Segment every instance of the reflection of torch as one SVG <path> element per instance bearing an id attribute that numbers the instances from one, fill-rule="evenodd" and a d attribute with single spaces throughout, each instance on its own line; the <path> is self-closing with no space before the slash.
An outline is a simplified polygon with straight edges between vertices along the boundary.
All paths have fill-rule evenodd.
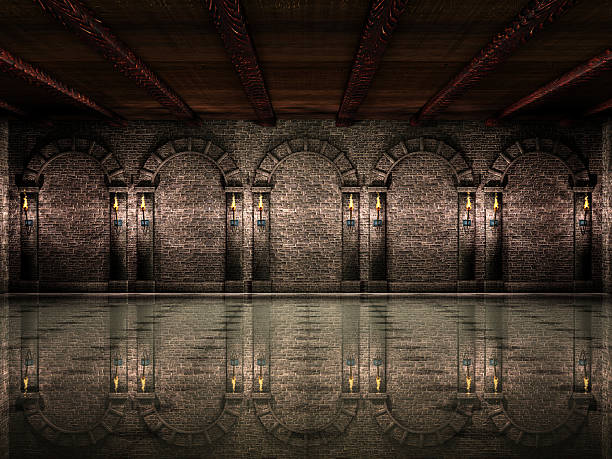
<path id="1" fill-rule="evenodd" d="M 146 352 L 141 359 L 142 373 L 140 379 L 141 390 L 144 394 L 146 387 L 146 380 L 145 371 L 146 367 L 150 365 L 150 358 L 149 356 Z"/>
<path id="2" fill-rule="evenodd" d="M 383 362 L 382 359 L 377 357 L 378 358 L 373 359 L 373 363 L 376 367 L 377 368 L 376 377 L 376 392 L 380 392 L 381 385 L 380 368 L 381 367 Z"/>
<path id="3" fill-rule="evenodd" d="M 494 392 L 497 393 L 498 391 L 498 386 L 499 380 L 497 374 L 497 368 L 498 362 L 496 358 L 490 358 L 489 361 L 489 365 L 494 367 L 494 371 L 493 382 L 494 388 Z"/>
<path id="4" fill-rule="evenodd" d="M 231 358 L 230 360 L 230 364 L 232 367 L 232 376 L 231 380 L 232 388 L 232 393 L 234 393 L 235 392 L 236 384 L 235 367 L 239 365 L 239 359 L 235 358 Z"/>
<path id="5" fill-rule="evenodd" d="M 589 388 L 589 379 L 587 371 L 587 360 L 586 352 L 582 351 L 579 358 L 579 366 L 582 366 L 584 371 L 583 378 L 583 380 L 584 392 L 587 393 Z"/>
<path id="6" fill-rule="evenodd" d="M 470 375 L 470 373 L 471 359 L 466 356 L 465 355 L 462 362 L 466 369 L 466 383 L 467 393 L 470 393 L 472 379 Z"/>
<path id="7" fill-rule="evenodd" d="M 114 376 L 113 381 L 115 394 L 116 393 L 118 392 L 119 384 L 118 367 L 122 365 L 123 363 L 122 359 L 118 356 L 115 356 L 113 360 L 114 368 Z"/>
<path id="8" fill-rule="evenodd" d="M 259 371 L 258 381 L 259 387 L 259 392 L 263 392 L 263 386 L 264 382 L 263 375 L 263 368 L 266 364 L 266 359 L 264 358 L 260 358 L 258 359 L 257 360 L 257 366 L 258 364 L 260 370 Z"/>
<path id="9" fill-rule="evenodd" d="M 28 348 L 24 362 L 25 370 L 23 379 L 24 397 L 26 397 L 27 396 L 29 381 L 28 373 L 29 367 L 34 365 L 34 360 L 32 356 L 31 352 Z"/>
<path id="10" fill-rule="evenodd" d="M 349 390 L 351 393 L 353 392 L 354 382 L 353 374 L 352 369 L 354 365 L 355 367 L 355 359 L 351 357 L 347 359 L 347 364 L 349 367 L 349 381 L 348 379 L 349 385 Z"/>

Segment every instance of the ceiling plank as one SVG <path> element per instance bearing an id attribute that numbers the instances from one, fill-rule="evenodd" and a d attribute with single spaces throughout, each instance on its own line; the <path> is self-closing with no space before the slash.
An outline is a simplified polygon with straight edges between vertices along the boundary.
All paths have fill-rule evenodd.
<path id="1" fill-rule="evenodd" d="M 239 0 L 206 0 L 213 22 L 223 42 L 224 46 L 239 77 L 247 97 L 255 112 L 259 123 L 263 126 L 274 126 L 276 122 L 276 117 L 264 80 L 255 51 L 252 39 L 247 29 L 246 20 L 241 8 Z"/>
<path id="2" fill-rule="evenodd" d="M 612 98 L 611 98 L 598 105 L 590 109 L 583 114 L 584 117 L 591 116 L 603 112 L 612 108 Z"/>
<path id="3" fill-rule="evenodd" d="M 538 89 L 505 108 L 494 117 L 486 121 L 488 125 L 495 125 L 501 120 L 526 107 L 542 100 L 568 87 L 576 84 L 594 76 L 603 71 L 609 69 L 612 65 L 612 50 L 606 49 L 603 53 L 578 66 L 546 84 Z"/>
<path id="4" fill-rule="evenodd" d="M 146 89 L 153 98 L 172 113 L 179 119 L 186 120 L 196 120 L 197 116 L 178 94 L 157 76 L 132 50 L 113 34 L 100 18 L 96 17 L 93 12 L 77 0 L 37 0 L 43 10 L 77 35 L 112 63 L 115 69 L 135 81 L 137 85 Z"/>
<path id="5" fill-rule="evenodd" d="M 123 120 L 116 114 L 100 105 L 88 96 L 60 81 L 56 79 L 44 71 L 26 62 L 4 49 L 0 48 L 0 70 L 18 77 L 31 84 L 48 89 L 67 98 L 73 103 L 84 106 L 99 113 L 115 122 L 122 124 Z"/>
<path id="6" fill-rule="evenodd" d="M 367 20 L 361 35 L 358 49 L 354 58 L 350 76 L 344 92 L 341 104 L 336 116 L 336 126 L 347 127 L 353 124 L 358 109 L 366 97 L 375 74 L 379 66 L 387 46 L 401 16 L 405 10 L 408 0 L 372 0 Z"/>
<path id="7" fill-rule="evenodd" d="M 27 115 L 26 111 L 9 103 L 4 100 L 0 99 L 0 109 L 4 110 L 23 117 Z"/>
<path id="8" fill-rule="evenodd" d="M 553 22 L 575 4 L 578 0 L 532 0 L 523 9 L 514 20 L 500 32 L 458 73 L 440 90 L 425 103 L 411 119 L 411 124 L 418 125 L 427 120 L 433 118 L 464 93 L 475 83 L 493 70 L 506 60 L 517 48 L 543 29 L 547 22 Z"/>

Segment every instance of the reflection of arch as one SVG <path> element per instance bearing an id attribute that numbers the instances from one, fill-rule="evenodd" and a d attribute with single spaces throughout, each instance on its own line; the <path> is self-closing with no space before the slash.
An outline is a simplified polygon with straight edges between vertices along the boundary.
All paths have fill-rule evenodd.
<path id="1" fill-rule="evenodd" d="M 454 181 L 456 186 L 462 185 L 466 186 L 474 184 L 474 176 L 473 171 L 469 166 L 467 159 L 463 153 L 456 150 L 441 140 L 430 138 L 421 137 L 402 141 L 387 151 L 382 153 L 373 169 L 371 179 L 372 185 L 388 185 L 388 180 L 393 169 L 401 162 L 411 156 L 424 153 L 436 156 L 440 158 L 448 165 L 452 172 Z"/>
<path id="2" fill-rule="evenodd" d="M 137 394 L 136 397 L 139 413 L 150 430 L 167 443 L 177 446 L 194 447 L 206 446 L 211 444 L 225 435 L 234 425 L 239 417 L 243 399 L 242 394 L 233 394 L 229 393 L 225 395 L 223 408 L 216 420 L 206 427 L 199 429 L 180 429 L 167 422 L 158 411 L 156 394 Z"/>
<path id="3" fill-rule="evenodd" d="M 269 393 L 253 393 L 253 399 L 257 416 L 264 428 L 271 434 L 279 440 L 293 446 L 315 446 L 324 444 L 344 433 L 348 426 L 357 414 L 359 399 L 359 394 L 352 394 L 342 393 L 338 402 L 338 407 L 333 417 L 333 420 L 322 426 L 312 429 L 297 430 L 287 426 L 274 412 L 272 404 L 272 395 Z"/>
<path id="4" fill-rule="evenodd" d="M 344 186 L 357 185 L 358 179 L 357 172 L 351 162 L 345 154 L 327 142 L 319 139 L 304 139 L 300 138 L 285 142 L 268 152 L 257 168 L 254 181 L 255 185 L 271 185 L 273 176 L 277 168 L 288 158 L 301 153 L 310 153 L 318 156 L 329 162 L 338 176 L 340 187 Z"/>
<path id="5" fill-rule="evenodd" d="M 61 446 L 80 447 L 96 444 L 110 434 L 114 432 L 118 424 L 125 415 L 126 402 L 128 397 L 124 394 L 110 394 L 105 412 L 101 419 L 88 429 L 66 429 L 58 426 L 48 419 L 43 412 L 44 404 L 41 399 L 43 397 L 38 393 L 32 393 L 23 398 L 23 406 L 26 419 L 33 429 L 43 437 L 53 443 Z"/>
<path id="6" fill-rule="evenodd" d="M 489 418 L 491 419 L 500 435 L 504 435 L 515 442 L 517 444 L 535 447 L 548 446 L 560 442 L 577 433 L 585 422 L 587 417 L 590 403 L 592 398 L 590 394 L 574 394 L 570 400 L 570 407 L 567 416 L 552 428 L 539 430 L 531 430 L 523 428 L 514 421 L 506 411 L 504 400 L 499 397 L 490 407 L 497 407 L 489 413 Z"/>
<path id="7" fill-rule="evenodd" d="M 120 185 L 126 183 L 124 170 L 115 154 L 92 140 L 74 137 L 61 139 L 48 143 L 38 150 L 30 159 L 22 177 L 24 184 L 30 185 L 41 186 L 41 178 L 42 174 L 48 165 L 56 159 L 69 154 L 81 154 L 94 159 L 99 165 L 104 174 L 107 185 L 113 184 Z"/>
<path id="8" fill-rule="evenodd" d="M 147 185 L 156 185 L 156 181 L 161 168 L 169 161 L 179 156 L 188 154 L 195 155 L 205 158 L 215 165 L 223 178 L 223 184 L 226 186 L 230 185 L 241 186 L 240 169 L 230 153 L 224 151 L 210 141 L 206 141 L 199 138 L 184 138 L 167 142 L 158 148 L 149 156 L 140 170 L 139 181 L 142 186 Z"/>
<path id="9" fill-rule="evenodd" d="M 460 432 L 468 425 L 473 413 L 475 397 L 458 397 L 456 407 L 454 411 L 447 422 L 436 428 L 427 430 L 421 430 L 411 429 L 403 425 L 393 416 L 392 411 L 389 407 L 389 402 L 386 394 L 374 394 L 369 396 L 373 414 L 372 414 L 383 433 L 398 441 L 400 444 L 418 447 L 424 447 L 439 446 L 455 436 Z"/>
<path id="10" fill-rule="evenodd" d="M 488 171 L 485 183 L 502 184 L 506 181 L 508 172 L 513 165 L 522 157 L 529 154 L 537 154 L 550 156 L 562 162 L 568 170 L 571 176 L 573 181 L 572 185 L 589 182 L 589 173 L 587 164 L 583 157 L 574 152 L 562 142 L 549 139 L 532 138 L 516 142 L 499 154 Z"/>

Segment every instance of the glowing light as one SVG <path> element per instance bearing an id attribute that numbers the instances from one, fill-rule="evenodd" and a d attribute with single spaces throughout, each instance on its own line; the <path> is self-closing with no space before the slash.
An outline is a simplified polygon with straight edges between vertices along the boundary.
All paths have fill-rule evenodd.
<path id="1" fill-rule="evenodd" d="M 377 392 L 380 392 L 381 379 L 380 376 L 377 376 L 376 379 L 376 388 Z"/>
<path id="2" fill-rule="evenodd" d="M 29 209 L 27 195 L 24 194 L 23 204 L 23 208 L 26 212 Z"/>
<path id="3" fill-rule="evenodd" d="M 24 390 L 24 395 L 27 395 L 29 379 L 27 376 L 23 378 Z"/>
<path id="4" fill-rule="evenodd" d="M 494 384 L 494 390 L 497 394 L 498 388 L 498 383 L 499 381 L 497 376 L 494 376 L 493 382 Z"/>
<path id="5" fill-rule="evenodd" d="M 263 210 L 263 197 L 261 193 L 259 196 L 259 200 L 258 209 L 260 212 Z"/>
<path id="6" fill-rule="evenodd" d="M 117 211 L 119 207 L 118 203 L 118 199 L 116 193 L 114 196 L 114 200 L 113 207 L 115 211 Z"/>
<path id="7" fill-rule="evenodd" d="M 583 208 L 585 211 L 589 210 L 590 206 L 588 198 L 588 195 L 585 195 L 585 198 Z"/>
<path id="8" fill-rule="evenodd" d="M 145 198 L 144 193 L 141 198 L 141 203 L 140 207 L 143 212 L 146 210 Z"/>
<path id="9" fill-rule="evenodd" d="M 585 393 L 588 392 L 589 383 L 589 379 L 588 377 L 584 377 L 583 380 L 584 387 L 584 391 Z"/>
<path id="10" fill-rule="evenodd" d="M 349 378 L 349 389 L 351 393 L 353 392 L 354 380 L 353 376 L 351 375 Z"/>
<path id="11" fill-rule="evenodd" d="M 381 207 L 380 195 L 381 194 L 377 193 L 376 206 L 376 210 L 379 211 L 380 211 Z"/>
<path id="12" fill-rule="evenodd" d="M 231 210 L 234 211 L 236 210 L 236 206 L 235 195 L 233 192 L 232 197 Z"/>
<path id="13" fill-rule="evenodd" d="M 263 377 L 261 376 L 258 377 L 259 388 L 259 392 L 263 392 Z"/>
<path id="14" fill-rule="evenodd" d="M 499 205 L 497 193 L 495 193 L 494 207 L 494 211 L 497 212 L 499 209 Z"/>
<path id="15" fill-rule="evenodd" d="M 468 211 L 468 212 L 472 210 L 472 206 L 471 201 L 470 194 L 468 191 L 467 196 L 466 210 Z"/>
<path id="16" fill-rule="evenodd" d="M 113 383 L 114 381 L 114 388 L 115 394 L 118 390 L 119 382 L 119 378 L 117 374 L 114 378 Z"/>
<path id="17" fill-rule="evenodd" d="M 146 385 L 146 378 L 143 374 L 140 379 L 141 386 L 141 390 L 144 394 L 145 391 Z"/>
<path id="18" fill-rule="evenodd" d="M 354 208 L 353 196 L 354 195 L 350 194 L 349 201 L 349 210 L 351 210 L 351 212 Z"/>
<path id="19" fill-rule="evenodd" d="M 471 385 L 472 380 L 470 376 L 466 376 L 467 393 L 470 393 Z"/>

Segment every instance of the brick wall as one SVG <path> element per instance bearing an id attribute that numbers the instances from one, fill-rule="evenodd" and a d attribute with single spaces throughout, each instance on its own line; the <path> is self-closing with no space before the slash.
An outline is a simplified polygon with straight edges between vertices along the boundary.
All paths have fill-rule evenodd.
<path id="1" fill-rule="evenodd" d="M 602 219 L 602 237 L 603 241 L 602 252 L 604 287 L 607 292 L 612 292 L 612 121 L 608 121 L 603 127 L 603 146 L 602 151 L 603 155 L 602 180 L 602 202 L 603 206 Z"/>
<path id="2" fill-rule="evenodd" d="M 4 295 L 0 295 L 0 388 L 0 458 L 5 459 L 9 458 L 9 454 L 10 407 L 9 384 L 9 333 L 9 311 L 8 298 Z"/>
<path id="3" fill-rule="evenodd" d="M 9 274 L 8 267 L 8 241 L 9 189 L 9 175 L 8 154 L 9 128 L 8 121 L 0 119 L 0 294 L 6 292 L 8 288 L 8 278 Z"/>
<path id="4" fill-rule="evenodd" d="M 122 129 L 95 122 L 59 123 L 52 129 L 15 122 L 10 124 L 9 172 L 10 184 L 10 222 L 19 221 L 19 190 L 12 178 L 21 176 L 30 158 L 53 139 L 79 137 L 92 138 L 116 154 L 127 181 L 127 234 L 125 272 L 111 278 L 130 280 L 129 289 L 138 289 L 137 281 L 156 281 L 159 290 L 224 290 L 224 281 L 241 282 L 235 271 L 242 265 L 246 289 L 252 279 L 272 282 L 275 291 L 314 290 L 339 290 L 342 278 L 342 198 L 333 166 L 313 154 L 299 153 L 282 164 L 274 175 L 269 211 L 269 232 L 260 232 L 249 223 L 259 192 L 251 193 L 252 177 L 266 154 L 285 142 L 298 138 L 321 139 L 345 154 L 356 168 L 360 187 L 358 237 L 361 288 L 377 288 L 397 290 L 448 290 L 461 270 L 462 289 L 479 290 L 490 267 L 485 269 L 486 260 L 492 259 L 485 246 L 485 198 L 481 187 L 472 196 L 475 207 L 473 233 L 457 247 L 457 196 L 447 167 L 432 155 L 407 158 L 392 171 L 391 189 L 383 193 L 385 226 L 378 233 L 371 229 L 376 192 L 366 190 L 375 180 L 373 171 L 382 153 L 392 150 L 402 140 L 423 136 L 442 140 L 464 155 L 480 186 L 497 156 L 518 140 L 537 137 L 563 140 L 575 153 L 585 157 L 591 173 L 602 179 L 592 194 L 593 206 L 591 288 L 599 290 L 603 271 L 610 257 L 604 254 L 610 212 L 601 208 L 606 193 L 601 126 L 582 125 L 569 128 L 540 124 L 516 124 L 491 129 L 478 122 L 442 122 L 418 128 L 402 122 L 362 122 L 350 128 L 336 128 L 331 121 L 280 121 L 276 128 L 263 128 L 247 122 L 210 121 L 197 128 L 173 122 L 132 122 Z M 574 203 L 567 189 L 567 173 L 559 162 L 543 157 L 522 159 L 510 170 L 509 186 L 517 191 L 503 194 L 504 233 L 503 272 L 494 274 L 514 289 L 563 289 L 573 282 L 573 229 L 564 222 Z M 41 275 L 91 283 L 102 288 L 108 280 L 109 200 L 96 167 L 64 157 L 53 161 L 45 175 L 42 198 L 52 225 L 47 227 L 42 215 L 39 257 Z M 154 213 L 155 244 L 136 227 L 140 191 L 130 187 L 153 152 L 169 140 L 188 137 L 207 139 L 232 156 L 238 165 L 244 188 L 244 224 L 228 245 L 225 224 L 227 202 L 218 170 L 196 154 L 177 157 L 161 169 L 159 189 L 147 192 L 148 209 Z M 20 227 L 9 224 L 10 288 L 30 289 L 21 268 L 24 261 L 36 271 L 36 256 L 20 257 L 36 249 L 23 245 Z M 70 209 L 66 203 L 71 201 L 84 226 L 64 231 L 61 214 Z M 92 187 L 93 196 L 71 190 L 85 184 Z M 71 250 L 77 243 L 94 249 L 86 254 Z M 51 247 L 50 235 L 57 231 L 61 246 Z M 97 260 L 89 270 L 81 269 L 88 260 Z M 241 237 L 243 250 L 239 255 L 235 249 Z M 47 187 L 56 187 L 53 201 Z M 533 164 L 537 164 L 542 175 L 535 174 Z M 56 264 L 56 273 L 44 267 Z M 87 174 L 74 172 L 86 166 Z M 557 191 L 553 192 L 548 183 L 553 181 Z M 154 288 L 150 282 L 142 288 Z"/>

